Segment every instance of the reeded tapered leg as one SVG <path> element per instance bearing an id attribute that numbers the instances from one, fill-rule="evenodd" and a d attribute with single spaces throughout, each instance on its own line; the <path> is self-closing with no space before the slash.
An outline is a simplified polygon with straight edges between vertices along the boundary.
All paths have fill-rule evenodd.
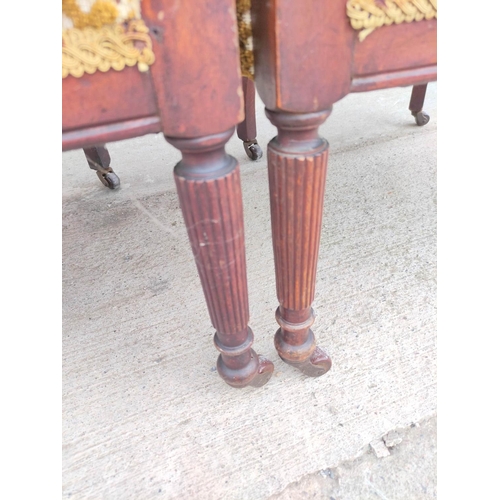
<path id="1" fill-rule="evenodd" d="M 243 387 L 249 385 L 257 387 L 264 385 L 270 378 L 274 368 L 272 362 L 256 354 L 252 348 L 253 332 L 248 326 L 249 314 L 244 239 L 242 197 L 240 183 L 239 166 L 234 158 L 226 154 L 224 145 L 233 133 L 234 129 L 223 133 L 194 139 L 166 138 L 182 152 L 182 159 L 175 167 L 174 174 L 182 210 L 212 323 L 216 330 L 214 342 L 220 353 L 217 363 L 218 374 L 232 387 Z"/>
<path id="2" fill-rule="evenodd" d="M 246 77 L 242 77 L 242 84 L 244 103 L 244 109 L 245 119 L 237 127 L 237 134 L 239 139 L 243 141 L 245 151 L 250 159 L 255 160 L 260 159 L 263 154 L 262 150 L 259 145 L 256 138 L 257 134 L 255 108 L 255 85 L 253 81 Z"/>
<path id="3" fill-rule="evenodd" d="M 414 117 L 416 122 L 418 126 L 424 126 L 429 122 L 430 118 L 428 114 L 423 111 L 423 108 L 427 86 L 427 83 L 422 85 L 417 85 L 413 86 L 410 100 L 409 109 Z"/>
<path id="4" fill-rule="evenodd" d="M 331 109 L 302 115 L 265 110 L 267 116 L 278 129 L 278 136 L 268 144 L 268 164 L 271 206 L 271 216 L 278 300 L 280 304 L 276 312 L 276 318 L 280 327 L 275 336 L 275 346 L 281 358 L 289 364 L 296 367 L 308 376 L 320 376 L 330 369 L 331 361 L 327 354 L 317 346 L 311 327 L 314 321 L 314 313 L 311 306 L 314 297 L 328 153 L 329 143 L 318 136 L 318 127 L 329 116 Z"/>

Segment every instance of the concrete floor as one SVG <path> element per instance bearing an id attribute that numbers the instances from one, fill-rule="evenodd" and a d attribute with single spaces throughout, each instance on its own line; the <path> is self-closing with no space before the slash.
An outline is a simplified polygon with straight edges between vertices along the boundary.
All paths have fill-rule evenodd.
<path id="1" fill-rule="evenodd" d="M 408 110 L 409 87 L 350 95 L 335 105 L 332 115 L 320 130 L 331 145 L 317 282 L 315 335 L 334 362 L 329 374 L 311 380 L 281 362 L 273 347 L 276 304 L 267 184 L 266 159 L 250 163 L 235 135 L 226 148 L 241 164 L 245 217 L 251 325 L 256 337 L 254 348 L 275 362 L 275 374 L 264 388 L 236 390 L 221 382 L 215 370 L 216 355 L 211 327 L 179 207 L 171 171 L 181 155 L 157 134 L 109 145 L 113 167 L 122 180 L 118 191 L 106 190 L 87 166 L 82 150 L 63 153 L 63 499 L 164 499 L 248 500 L 308 498 L 343 499 L 399 498 L 408 500 L 435 498 L 436 332 L 436 83 L 428 88 L 425 108 L 432 118 L 427 126 L 417 128 Z M 403 436 L 402 451 L 380 459 L 370 446 L 395 428 Z M 263 147 L 276 133 L 257 102 L 258 138 Z M 365 480 L 368 454 L 372 472 L 388 466 L 387 481 Z M 310 478 L 319 474 L 333 483 L 315 490 Z M 352 470 L 350 481 L 337 481 L 340 468 Z M 408 461 L 411 456 L 418 457 L 416 466 Z"/>

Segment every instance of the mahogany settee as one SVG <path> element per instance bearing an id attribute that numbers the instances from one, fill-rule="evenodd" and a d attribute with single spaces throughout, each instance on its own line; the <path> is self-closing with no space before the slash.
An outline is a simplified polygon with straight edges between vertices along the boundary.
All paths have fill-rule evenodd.
<path id="1" fill-rule="evenodd" d="M 274 364 L 252 350 L 253 333 L 249 325 L 249 316 L 240 176 L 237 160 L 225 153 L 225 144 L 244 119 L 244 113 L 236 5 L 234 0 L 141 0 L 141 23 L 134 29 L 129 18 L 123 21 L 124 33 L 138 29 L 135 46 L 141 53 L 135 62 L 130 59 L 122 68 L 76 70 L 73 76 L 70 43 L 63 35 L 63 60 L 69 61 L 62 87 L 62 149 L 89 148 L 150 133 L 160 133 L 182 153 L 182 160 L 175 166 L 174 175 L 182 210 L 215 334 L 215 347 L 221 352 L 216 366 L 223 380 L 234 387 L 261 386 L 270 379 Z M 310 376 L 320 376 L 329 370 L 332 361 L 318 345 L 311 329 L 314 320 L 313 303 L 329 143 L 317 131 L 331 113 L 333 104 L 350 93 L 400 86 L 414 86 L 412 114 L 420 113 L 426 83 L 437 79 L 437 8 L 435 0 L 293 0 L 253 0 L 251 10 L 252 51 L 251 74 L 270 120 L 277 128 L 278 134 L 267 146 L 272 230 L 278 302 L 275 344 L 281 359 Z M 238 12 L 249 8 L 249 0 L 238 0 Z M 75 8 L 75 2 L 63 2 L 63 7 Z"/>

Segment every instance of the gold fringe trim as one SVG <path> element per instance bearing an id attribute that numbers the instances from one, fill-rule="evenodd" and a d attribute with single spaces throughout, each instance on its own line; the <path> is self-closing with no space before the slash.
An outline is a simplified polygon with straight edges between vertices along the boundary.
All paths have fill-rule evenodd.
<path id="1" fill-rule="evenodd" d="M 437 0 L 348 0 L 347 5 L 347 16 L 349 17 L 351 25 L 355 30 L 361 30 L 358 36 L 360 41 L 362 41 L 377 28 L 384 25 L 397 24 L 437 18 Z"/>
<path id="2" fill-rule="evenodd" d="M 115 22 L 118 15 L 118 10 L 115 4 L 105 0 L 96 0 L 92 5 L 88 13 L 82 12 L 76 0 L 62 0 L 62 11 L 73 23 L 74 28 L 78 29 L 82 29 L 87 27 L 100 28 L 104 25 L 111 24 Z"/>
<path id="3" fill-rule="evenodd" d="M 142 20 L 135 20 L 124 24 L 108 26 L 97 29 L 89 28 L 64 30 L 62 36 L 62 78 L 69 76 L 80 77 L 85 73 L 92 74 L 98 70 L 104 73 L 111 68 L 117 71 L 123 70 L 126 65 L 130 67 L 137 64 L 139 71 L 144 72 L 154 63 L 155 57 L 152 48 L 152 43 L 148 34 L 149 30 Z"/>

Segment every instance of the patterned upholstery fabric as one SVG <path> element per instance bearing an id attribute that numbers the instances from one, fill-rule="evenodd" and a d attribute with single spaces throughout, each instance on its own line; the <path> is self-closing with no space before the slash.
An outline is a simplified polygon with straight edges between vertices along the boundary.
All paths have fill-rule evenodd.
<path id="1" fill-rule="evenodd" d="M 62 0 L 62 70 L 63 78 L 68 76 L 81 77 L 84 73 L 91 74 L 98 70 L 103 72 L 113 69 L 118 71 L 127 66 L 138 66 L 139 71 L 147 71 L 150 65 L 154 63 L 154 57 L 151 40 L 148 34 L 148 29 L 142 21 L 140 0 Z M 250 7 L 252 0 L 236 0 L 236 14 L 238 26 L 241 66 L 242 75 L 253 78 L 253 58 Z"/>
<path id="2" fill-rule="evenodd" d="M 119 24 L 128 20 L 141 19 L 140 0 L 62 0 L 62 24 L 63 30 L 74 28 L 81 29 L 89 27 L 96 28 L 100 28 L 104 25 L 111 24 Z"/>
<path id="3" fill-rule="evenodd" d="M 237 0 L 236 2 L 240 55 L 240 59 L 242 75 L 252 79 L 254 74 L 254 60 L 252 39 L 251 16 L 251 0 Z"/>
<path id="4" fill-rule="evenodd" d="M 150 65 L 154 63 L 154 57 L 151 40 L 148 34 L 148 30 L 141 18 L 140 0 L 62 0 L 62 73 L 63 79 L 69 75 L 80 77 L 84 74 L 94 74 L 97 70 L 105 72 L 111 69 L 119 71 L 128 66 L 137 66 L 140 71 L 147 71 Z"/>
<path id="5" fill-rule="evenodd" d="M 62 0 L 62 27 L 63 31 L 62 74 L 63 78 L 69 75 L 79 77 L 86 73 L 91 74 L 98 70 L 103 72 L 113 69 L 118 71 L 127 66 L 137 66 L 140 71 L 147 71 L 150 65 L 154 63 L 154 56 L 149 31 L 141 19 L 141 0 Z M 368 35 L 381 26 L 437 18 L 437 0 L 346 0 L 346 14 L 353 29 L 359 30 L 359 38 L 362 42 Z M 241 70 L 243 76 L 254 78 L 254 59 L 252 43 L 251 12 L 251 0 L 236 0 L 236 15 L 238 24 Z"/>

